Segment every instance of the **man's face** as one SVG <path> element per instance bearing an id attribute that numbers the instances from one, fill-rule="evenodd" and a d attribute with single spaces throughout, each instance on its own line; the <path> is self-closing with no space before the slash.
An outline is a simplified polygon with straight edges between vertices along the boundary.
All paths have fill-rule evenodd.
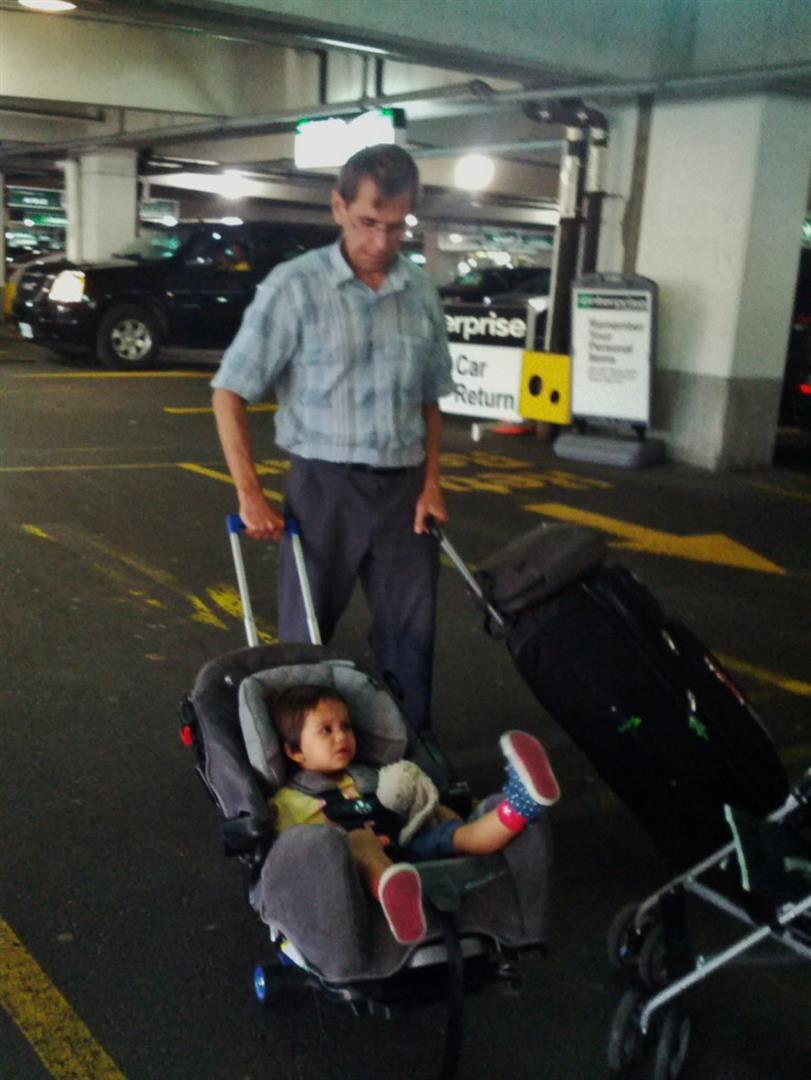
<path id="1" fill-rule="evenodd" d="M 377 185 L 372 179 L 367 177 L 361 181 L 355 199 L 348 205 L 338 191 L 333 191 L 331 202 L 334 219 L 342 228 L 344 253 L 351 266 L 359 276 L 385 273 L 401 246 L 406 227 L 405 219 L 413 207 L 413 195 L 409 191 L 386 199 L 382 198 Z"/>

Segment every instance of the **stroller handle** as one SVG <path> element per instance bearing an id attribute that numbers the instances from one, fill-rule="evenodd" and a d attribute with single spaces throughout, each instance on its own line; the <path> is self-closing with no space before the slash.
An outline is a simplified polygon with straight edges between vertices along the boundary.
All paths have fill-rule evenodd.
<path id="1" fill-rule="evenodd" d="M 433 517 L 427 517 L 426 522 L 429 532 L 439 543 L 443 551 L 453 564 L 460 574 L 470 590 L 492 621 L 498 626 L 504 628 L 505 620 L 486 598 L 480 585 L 464 561 L 449 540 L 441 527 Z"/>
<path id="2" fill-rule="evenodd" d="M 246 524 L 238 513 L 226 514 L 226 521 L 242 607 L 245 632 L 249 646 L 259 645 L 258 633 L 252 609 L 249 589 L 240 542 L 240 534 L 246 530 Z M 304 606 L 308 631 L 311 643 L 315 645 L 322 645 L 322 640 L 315 610 L 301 542 L 301 528 L 299 522 L 293 515 L 287 514 L 285 518 L 285 532 L 291 540 L 298 579 Z"/>
<path id="3" fill-rule="evenodd" d="M 226 514 L 226 522 L 229 535 L 236 535 L 246 531 L 247 525 L 238 513 Z M 297 519 L 292 515 L 289 514 L 285 516 L 285 529 L 286 535 L 292 536 L 301 536 L 301 528 Z"/>

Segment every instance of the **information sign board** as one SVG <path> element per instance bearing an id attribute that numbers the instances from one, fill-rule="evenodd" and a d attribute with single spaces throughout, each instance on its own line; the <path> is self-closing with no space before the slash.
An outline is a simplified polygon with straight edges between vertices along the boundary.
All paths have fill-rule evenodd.
<path id="1" fill-rule="evenodd" d="M 8 206 L 12 208 L 19 208 L 37 210 L 62 210 L 62 194 L 59 190 L 8 186 Z"/>
<path id="2" fill-rule="evenodd" d="M 520 421 L 519 405 L 522 373 L 522 362 L 527 333 L 526 307 L 491 306 L 472 304 L 445 305 L 446 326 L 453 365 L 454 392 L 440 399 L 439 404 L 443 412 L 485 419 Z"/>
<path id="3" fill-rule="evenodd" d="M 654 349 L 657 293 L 656 284 L 649 279 L 627 275 L 593 274 L 580 279 L 573 284 L 572 323 L 572 412 L 575 417 L 606 419 L 648 425 L 650 418 L 651 369 Z"/>

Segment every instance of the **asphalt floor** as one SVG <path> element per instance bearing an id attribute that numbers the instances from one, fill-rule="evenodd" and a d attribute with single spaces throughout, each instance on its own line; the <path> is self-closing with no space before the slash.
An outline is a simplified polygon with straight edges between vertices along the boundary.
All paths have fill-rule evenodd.
<path id="1" fill-rule="evenodd" d="M 203 663 L 244 643 L 224 523 L 234 498 L 216 438 L 201 356 L 172 355 L 172 365 L 144 375 L 112 375 L 86 364 L 62 362 L 0 328 L 0 543 L 2 783 L 0 787 L 0 1077 L 4 1080 L 101 1077 L 135 1080 L 413 1080 L 437 1076 L 444 1014 L 435 1006 L 396 1020 L 357 1019 L 306 994 L 263 1014 L 252 996 L 251 973 L 267 951 L 265 932 L 246 902 L 240 868 L 222 857 L 217 818 L 177 733 L 177 705 Z M 811 765 L 811 444 L 807 433 L 782 430 L 774 466 L 719 476 L 671 463 L 633 472 L 561 459 L 543 440 L 486 434 L 474 443 L 469 421 L 451 416 L 446 422 L 444 473 L 454 545 L 472 566 L 539 521 L 582 520 L 607 536 L 611 559 L 633 569 L 669 612 L 685 621 L 724 662 L 766 724 L 793 779 Z M 606 1045 L 616 1005 L 632 980 L 609 965 L 605 937 L 617 910 L 665 884 L 668 868 L 637 821 L 600 779 L 593 765 L 534 699 L 501 643 L 489 638 L 459 576 L 446 564 L 441 578 L 434 714 L 436 735 L 463 777 L 483 793 L 499 786 L 498 734 L 525 727 L 544 739 L 561 781 L 564 796 L 551 815 L 556 854 L 551 890 L 549 955 L 523 957 L 524 986 L 516 998 L 488 995 L 468 1001 L 460 1078 L 583 1080 L 606 1076 Z M 684 996 L 694 1024 L 683 1076 L 696 1080 L 800 1080 L 811 1073 L 808 964 L 771 947 L 719 971 Z M 262 633 L 273 637 L 275 548 L 249 544 L 245 554 Z M 281 492 L 286 466 L 266 410 L 251 417 L 267 490 Z M 710 954 L 740 934 L 736 923 L 696 905 L 689 918 L 696 949 Z M 356 596 L 333 643 L 347 657 L 368 666 L 365 609 Z M 652 1051 L 628 1076 L 654 1076 Z"/>

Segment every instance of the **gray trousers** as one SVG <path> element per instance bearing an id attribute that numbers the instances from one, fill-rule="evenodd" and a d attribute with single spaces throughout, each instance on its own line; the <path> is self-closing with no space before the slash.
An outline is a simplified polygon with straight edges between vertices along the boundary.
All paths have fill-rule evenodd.
<path id="1" fill-rule="evenodd" d="M 301 524 L 302 544 L 317 618 L 324 643 L 328 643 L 350 599 L 356 579 L 360 581 L 371 617 L 369 641 L 380 676 L 392 675 L 403 696 L 400 705 L 417 730 L 429 728 L 439 562 L 439 546 L 433 537 L 413 533 L 415 506 L 424 482 L 423 465 L 388 474 L 354 470 L 350 466 L 293 456 L 285 490 L 286 508 Z M 307 624 L 290 541 L 283 539 L 279 555 L 278 602 L 279 637 L 282 642 L 308 642 Z"/>

